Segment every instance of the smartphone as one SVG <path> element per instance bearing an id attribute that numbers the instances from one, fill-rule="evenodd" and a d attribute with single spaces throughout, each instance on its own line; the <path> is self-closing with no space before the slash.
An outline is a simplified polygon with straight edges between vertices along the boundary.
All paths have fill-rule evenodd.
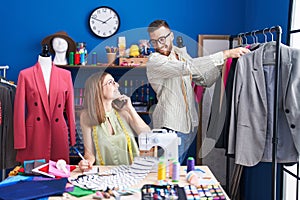
<path id="1" fill-rule="evenodd" d="M 124 105 L 125 105 L 127 101 L 126 100 L 122 100 L 116 99 L 114 100 L 113 101 L 113 102 L 116 106 L 117 108 L 122 109 Z"/>

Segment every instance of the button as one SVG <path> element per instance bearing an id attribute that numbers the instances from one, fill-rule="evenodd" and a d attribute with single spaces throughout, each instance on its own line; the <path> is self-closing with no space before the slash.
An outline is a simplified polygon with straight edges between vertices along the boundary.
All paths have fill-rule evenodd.
<path id="1" fill-rule="evenodd" d="M 35 104 L 33 105 L 38 106 L 38 103 L 36 102 L 33 103 Z"/>
<path id="2" fill-rule="evenodd" d="M 289 109 L 285 109 L 285 112 L 288 113 L 290 112 Z"/>
<path id="3" fill-rule="evenodd" d="M 294 129 L 296 126 L 293 124 L 291 124 L 291 128 Z"/>
<path id="4" fill-rule="evenodd" d="M 40 117 L 37 117 L 37 121 L 40 121 Z"/>
<path id="5" fill-rule="evenodd" d="M 61 106 L 61 104 L 58 104 L 58 108 L 62 107 Z"/>
<path id="6" fill-rule="evenodd" d="M 55 122 L 58 122 L 60 120 L 57 118 L 56 117 Z"/>

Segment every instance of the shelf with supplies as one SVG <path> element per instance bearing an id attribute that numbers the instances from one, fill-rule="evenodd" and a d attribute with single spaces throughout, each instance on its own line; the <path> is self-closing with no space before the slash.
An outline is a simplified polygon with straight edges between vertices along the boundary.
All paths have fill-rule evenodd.
<path id="1" fill-rule="evenodd" d="M 86 79 L 91 75 L 98 72 L 105 71 L 111 74 L 119 84 L 119 89 L 121 93 L 126 95 L 130 97 L 133 105 L 136 110 L 143 118 L 151 114 L 151 106 L 157 102 L 155 93 L 152 88 L 148 81 L 146 74 L 146 66 L 122 66 L 116 65 L 108 66 L 104 64 L 99 65 L 63 65 L 58 66 L 58 67 L 71 71 L 72 77 L 74 88 L 74 98 L 75 108 L 77 113 L 82 110 L 84 94 L 84 87 Z M 143 119 L 149 124 L 150 119 Z"/>

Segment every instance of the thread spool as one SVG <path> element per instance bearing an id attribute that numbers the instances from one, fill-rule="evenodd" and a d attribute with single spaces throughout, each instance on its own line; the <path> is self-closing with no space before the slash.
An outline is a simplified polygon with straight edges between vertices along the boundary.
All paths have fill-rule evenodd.
<path id="1" fill-rule="evenodd" d="M 187 173 L 186 177 L 186 181 L 192 185 L 197 186 L 199 185 L 199 180 L 197 174 L 193 171 L 189 171 L 191 172 Z"/>
<path id="2" fill-rule="evenodd" d="M 179 182 L 180 172 L 180 163 L 178 161 L 174 161 L 172 165 L 172 173 L 171 171 L 172 175 L 172 182 Z"/>
<path id="3" fill-rule="evenodd" d="M 74 52 L 70 52 L 69 55 L 69 65 L 74 65 Z"/>
<path id="4" fill-rule="evenodd" d="M 170 159 L 168 162 L 168 178 L 172 178 L 172 173 L 173 163 L 175 160 L 174 159 Z"/>
<path id="5" fill-rule="evenodd" d="M 167 179 L 166 178 L 166 167 L 165 162 L 159 162 L 158 165 L 158 178 L 157 176 L 158 181 L 163 180 Z"/>
<path id="6" fill-rule="evenodd" d="M 92 65 L 96 65 L 97 63 L 97 56 L 96 52 L 93 52 L 92 55 Z"/>
<path id="7" fill-rule="evenodd" d="M 75 65 L 79 65 L 80 63 L 80 54 L 76 52 L 75 55 L 74 63 Z"/>
<path id="8" fill-rule="evenodd" d="M 80 61 L 81 65 L 85 65 L 86 61 L 85 63 L 85 55 L 86 54 L 82 53 L 80 55 Z"/>
<path id="9" fill-rule="evenodd" d="M 187 173 L 194 170 L 195 168 L 195 161 L 193 157 L 188 157 L 187 162 Z"/>

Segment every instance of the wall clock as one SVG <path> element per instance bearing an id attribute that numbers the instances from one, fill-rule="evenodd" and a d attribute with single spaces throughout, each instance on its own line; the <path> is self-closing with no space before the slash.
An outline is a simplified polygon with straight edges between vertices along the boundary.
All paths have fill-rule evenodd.
<path id="1" fill-rule="evenodd" d="M 102 38 L 106 38 L 111 36 L 115 34 L 118 30 L 120 26 L 120 18 L 117 12 L 113 9 L 109 7 L 105 6 L 102 6 L 97 8 L 92 11 L 89 17 L 89 26 L 92 32 L 97 36 Z"/>

